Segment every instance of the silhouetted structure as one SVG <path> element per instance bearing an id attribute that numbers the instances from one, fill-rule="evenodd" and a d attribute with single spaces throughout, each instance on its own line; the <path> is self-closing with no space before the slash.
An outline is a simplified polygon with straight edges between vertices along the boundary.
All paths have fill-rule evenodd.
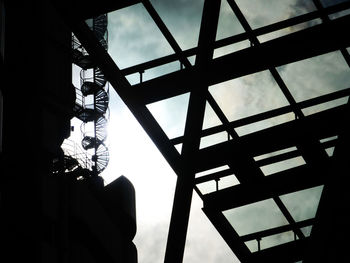
<path id="1" fill-rule="evenodd" d="M 105 138 L 104 126 L 108 103 L 108 92 L 105 79 L 92 60 L 89 65 L 82 66 L 84 71 L 91 67 L 94 73 L 92 79 L 83 79 L 82 87 L 75 88 L 72 84 L 72 63 L 78 64 L 77 55 L 85 56 L 84 50 L 74 40 L 72 45 L 72 30 L 60 10 L 64 6 L 74 13 L 77 20 L 82 21 L 89 18 L 92 23 L 92 31 L 107 48 L 106 38 L 107 18 L 104 14 L 110 9 L 106 1 L 95 2 L 91 1 L 60 2 L 58 7 L 54 1 L 1 1 L 1 44 L 0 129 L 0 175 L 1 179 L 0 198 L 1 211 L 0 232 L 1 243 L 0 254 L 0 262 L 137 262 L 137 251 L 132 241 L 136 232 L 135 193 L 132 184 L 124 177 L 119 178 L 104 188 L 102 177 L 97 176 L 108 164 L 108 153 L 103 142 Z M 77 158 L 65 154 L 61 148 L 62 141 L 69 137 L 71 128 L 70 119 L 79 116 L 84 122 L 94 121 L 94 136 L 85 136 L 82 143 L 84 149 L 94 148 L 90 166 L 83 167 Z M 78 96 L 93 96 L 93 105 L 77 104 Z M 71 8 L 76 3 L 76 9 Z"/>
<path id="2" fill-rule="evenodd" d="M 215 41 L 221 1 L 204 1 L 202 20 L 197 47 L 182 51 L 156 11 L 148 0 L 141 2 L 173 49 L 175 54 L 120 70 L 83 23 L 72 23 L 73 31 L 100 68 L 163 154 L 178 176 L 165 262 L 181 262 L 183 254 L 193 188 L 203 198 L 204 211 L 230 247 L 242 262 L 294 262 L 300 260 L 304 262 L 339 262 L 346 254 L 346 223 L 349 218 L 345 213 L 348 202 L 344 175 L 349 171 L 347 153 L 349 140 L 346 125 L 349 104 L 334 105 L 329 109 L 319 109 L 310 114 L 306 114 L 306 108 L 323 106 L 340 98 L 348 98 L 350 90 L 346 89 L 297 102 L 276 68 L 280 66 L 338 50 L 349 65 L 348 47 L 350 43 L 346 31 L 349 25 L 350 18 L 341 11 L 349 9 L 349 2 L 328 3 L 325 7 L 317 0 L 313 1 L 315 10 L 255 29 L 250 26 L 234 0 L 227 1 L 243 28 L 243 33 Z M 287 106 L 264 112 L 234 121 L 229 121 L 209 91 L 208 86 L 254 73 L 268 70 L 288 102 Z M 236 208 L 245 207 L 266 200 L 271 201 L 287 223 L 283 225 L 246 234 L 239 234 L 234 227 L 235 222 L 230 222 L 227 213 L 234 212 Z M 147 104 L 170 98 L 188 92 L 190 96 L 184 136 L 169 139 L 147 108 Z M 316 216 L 303 220 L 297 220 L 282 199 L 308 191 L 317 186 L 324 186 Z M 144 71 L 174 61 L 181 61 L 180 70 L 133 86 L 126 80 L 125 75 Z M 262 122 L 289 113 L 294 114 L 295 119 L 264 129 L 260 129 L 241 136 L 237 135 L 237 128 Z M 302 158 L 303 164 L 265 176 L 262 168 L 270 165 L 286 162 L 294 158 Z M 213 59 L 213 50 L 245 40 L 251 41 L 250 47 Z M 222 124 L 218 126 L 202 130 L 206 102 L 210 105 Z M 226 131 L 228 140 L 203 149 L 199 147 L 201 138 Z M 303 23 L 307 25 L 293 33 L 260 43 L 259 37 L 264 34 L 273 33 Z M 293 240 L 280 242 L 268 248 L 264 247 L 264 240 L 291 231 L 294 236 Z M 221 190 L 219 180 L 233 174 L 240 184 Z M 210 193 L 202 193 L 197 185 L 216 181 L 217 189 Z M 210 169 L 225 165 L 227 169 L 210 173 Z M 205 176 L 199 177 L 194 176 L 201 171 L 209 171 Z M 256 242 L 257 250 L 249 248 L 249 242 Z M 196 54 L 194 66 L 187 58 Z M 182 144 L 181 155 L 173 146 Z M 329 154 L 324 150 L 334 147 L 334 154 Z M 311 234 L 304 231 L 306 227 L 312 227 Z M 309 22 L 320 18 L 321 24 Z"/>
<path id="3" fill-rule="evenodd" d="M 331 52 L 339 51 L 348 67 L 350 63 L 348 49 L 350 42 L 347 32 L 350 25 L 349 1 L 327 1 L 313 0 L 314 10 L 280 21 L 253 29 L 234 0 L 226 0 L 244 30 L 239 34 L 219 40 L 215 40 L 221 0 L 205 0 L 198 42 L 198 46 L 187 50 L 182 50 L 152 5 L 149 0 L 137 1 L 112 1 L 116 6 L 107 6 L 110 11 L 141 2 L 174 50 L 174 54 L 120 70 L 82 18 L 86 19 L 94 13 L 94 4 L 74 0 L 72 5 L 57 1 L 64 19 L 84 48 L 150 136 L 178 176 L 168 240 L 165 262 L 182 262 L 193 189 L 199 194 L 204 204 L 203 210 L 232 250 L 242 262 L 343 262 L 347 255 L 348 234 L 347 224 L 349 220 L 346 176 L 349 170 L 349 134 L 347 122 L 349 114 L 348 98 L 350 94 L 348 88 L 306 99 L 297 100 L 288 87 L 277 68 L 289 64 Z M 41 126 L 48 113 L 41 109 L 43 93 L 41 87 L 54 83 L 55 76 L 48 72 L 49 67 L 29 67 L 27 71 L 23 71 L 23 63 L 30 65 L 33 60 L 45 61 L 40 56 L 50 45 L 34 40 L 41 39 L 38 30 L 21 30 L 12 30 L 6 37 L 13 45 L 9 54 L 11 63 L 8 68 L 7 80 L 13 81 L 20 70 L 22 75 L 14 88 L 4 90 L 4 121 L 3 150 L 8 149 L 8 155 L 2 154 L 2 161 L 18 175 L 11 179 L 5 198 L 11 197 L 11 206 L 6 208 L 7 213 L 13 215 L 15 225 L 21 225 L 25 217 L 25 226 L 39 227 L 38 215 L 32 211 L 40 211 L 39 183 L 28 176 L 28 167 L 34 167 L 39 179 L 45 174 L 43 160 L 50 159 L 36 148 L 47 148 L 48 135 L 54 136 L 58 142 L 53 144 L 51 137 L 49 146 L 56 149 L 69 131 L 56 134 L 48 129 L 54 126 Z M 219 104 L 208 90 L 209 86 L 263 71 L 268 71 L 283 94 L 288 105 L 232 121 L 227 118 Z M 184 136 L 169 139 L 145 105 L 183 94 L 188 92 L 190 96 Z M 286 223 L 278 226 L 242 234 L 230 218 L 230 214 L 247 208 L 251 209 L 267 200 L 272 204 Z M 299 219 L 294 216 L 287 199 L 319 186 L 323 189 L 315 216 L 305 219 Z M 132 86 L 127 80 L 126 75 L 145 71 L 178 60 L 181 65 L 178 71 Z M 254 131 L 243 135 L 237 133 L 238 128 L 263 123 L 270 119 L 276 119 L 286 114 L 292 114 L 296 118 L 263 129 L 256 126 Z M 250 47 L 213 59 L 213 50 L 246 40 L 250 42 Z M 206 102 L 210 105 L 222 124 L 214 127 L 202 129 Z M 219 133 L 227 132 L 227 141 L 200 149 L 201 138 Z M 300 24 L 304 25 L 294 32 L 262 42 L 259 37 L 271 33 L 278 34 L 279 30 L 287 29 Z M 286 163 L 296 158 L 303 162 L 288 168 L 284 165 L 270 174 L 264 174 L 264 167 Z M 224 189 L 220 188 L 220 180 L 233 175 L 240 183 Z M 216 184 L 216 189 L 209 193 L 201 193 L 199 185 L 209 182 Z M 40 15 L 26 21 L 26 27 L 38 29 Z M 17 14 L 7 18 L 18 22 L 17 17 L 28 17 L 28 12 L 15 9 Z M 274 242 L 282 235 L 291 232 L 293 239 Z M 264 246 L 264 240 L 276 238 L 270 247 Z M 17 112 L 6 117 L 6 106 Z M 64 56 L 47 61 L 57 64 Z M 222 166 L 227 167 L 219 172 L 210 170 Z M 196 54 L 195 63 L 191 63 L 188 58 Z M 70 35 L 64 33 L 59 39 L 69 39 Z M 181 155 L 174 147 L 182 144 Z M 66 85 L 67 94 L 73 93 L 70 86 Z M 11 99 L 6 102 L 6 98 L 16 98 L 16 108 Z M 87 9 L 83 12 L 75 12 L 82 6 Z M 71 105 L 71 101 L 64 96 L 65 103 Z M 23 127 L 37 127 L 29 130 L 23 131 Z M 195 175 L 201 172 L 207 172 L 202 177 Z M 346 103 L 338 103 L 341 98 L 345 99 Z M 23 116 L 20 121 L 13 116 Z M 61 71 L 59 80 L 65 75 Z M 252 243 L 256 244 L 256 249 L 252 249 Z M 304 209 L 300 202 L 298 208 Z M 309 113 L 311 107 L 316 110 Z"/>

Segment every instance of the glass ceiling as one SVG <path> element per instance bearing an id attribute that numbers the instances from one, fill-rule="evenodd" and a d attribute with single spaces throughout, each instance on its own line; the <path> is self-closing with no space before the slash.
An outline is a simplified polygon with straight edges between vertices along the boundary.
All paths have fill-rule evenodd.
<path id="1" fill-rule="evenodd" d="M 179 177 L 192 176 L 194 180 L 194 189 L 203 200 L 203 210 L 236 255 L 243 262 L 251 258 L 264 262 L 264 250 L 274 251 L 279 258 L 283 247 L 291 247 L 291 243 L 306 244 L 313 235 L 313 225 L 318 223 L 317 208 L 322 201 L 323 189 L 328 187 L 325 179 L 336 157 L 333 153 L 343 129 L 338 117 L 344 115 L 350 92 L 349 42 L 344 35 L 334 35 L 335 30 L 345 30 L 349 22 L 350 1 L 312 1 L 222 0 L 220 10 L 214 14 L 215 10 L 206 8 L 202 1 L 153 1 L 128 7 L 109 14 L 109 39 L 117 43 L 109 53 L 130 84 L 119 87 L 123 98 Z M 283 262 L 296 262 L 304 256 L 298 249 L 293 257 Z M 211 18 L 210 22 L 201 24 L 202 14 Z"/>

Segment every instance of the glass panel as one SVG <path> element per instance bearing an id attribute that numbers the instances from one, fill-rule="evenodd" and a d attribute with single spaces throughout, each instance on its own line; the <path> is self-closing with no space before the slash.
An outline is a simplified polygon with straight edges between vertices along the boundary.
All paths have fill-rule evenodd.
<path id="1" fill-rule="evenodd" d="M 204 115 L 203 128 L 202 127 L 203 130 L 208 128 L 221 125 L 222 123 L 212 108 L 208 102 L 206 102 L 205 113 Z"/>
<path id="2" fill-rule="evenodd" d="M 199 189 L 202 194 L 206 194 L 216 191 L 216 183 L 213 179 L 212 181 L 208 181 L 203 183 L 197 184 L 198 189 Z"/>
<path id="3" fill-rule="evenodd" d="M 220 132 L 212 135 L 206 136 L 201 138 L 200 143 L 200 149 L 202 149 L 213 145 L 227 141 L 228 141 L 228 134 L 225 130 L 224 132 Z"/>
<path id="4" fill-rule="evenodd" d="M 336 134 L 335 136 L 333 136 L 321 139 L 320 142 L 320 143 L 324 143 L 330 141 L 336 140 L 338 137 Z"/>
<path id="5" fill-rule="evenodd" d="M 140 77 L 139 73 L 135 73 L 133 74 L 127 75 L 126 78 L 132 86 L 133 85 L 140 83 Z"/>
<path id="6" fill-rule="evenodd" d="M 240 184 L 236 177 L 233 175 L 228 175 L 230 176 L 226 176 L 219 179 L 218 184 L 218 190 L 220 190 Z M 197 185 L 202 194 L 207 194 L 212 192 L 217 191 L 217 184 L 215 180 L 211 180 L 206 182 L 198 184 Z"/>
<path id="7" fill-rule="evenodd" d="M 274 199 L 268 199 L 240 207 L 223 211 L 224 215 L 230 223 L 240 236 L 276 227 L 289 224 L 288 223 L 284 216 L 273 200 Z"/>
<path id="8" fill-rule="evenodd" d="M 305 237 L 309 237 L 311 233 L 313 225 L 312 227 L 312 225 L 310 226 L 304 227 L 300 229 L 305 236 Z"/>
<path id="9" fill-rule="evenodd" d="M 300 156 L 298 157 L 296 157 L 278 162 L 260 167 L 260 168 L 264 174 L 266 176 L 283 171 L 289 169 L 293 168 L 306 164 L 304 159 Z"/>
<path id="10" fill-rule="evenodd" d="M 115 61 L 117 65 L 121 68 L 127 67 L 161 57 L 173 53 L 172 49 L 142 4 L 137 4 L 132 6 L 115 11 L 108 14 L 109 47 L 108 52 Z"/>
<path id="11" fill-rule="evenodd" d="M 321 144 L 328 142 L 333 142 L 334 144 L 336 139 L 337 141 L 338 136 L 336 135 L 337 136 L 333 136 L 319 140 Z M 335 147 L 333 146 L 325 148 L 325 150 L 326 152 L 329 157 L 332 157 L 334 152 Z"/>
<path id="12" fill-rule="evenodd" d="M 254 160 L 257 161 L 272 157 L 276 156 L 293 151 L 297 150 L 298 149 L 294 146 L 292 147 L 291 147 L 280 150 L 268 153 L 254 157 Z"/>
<path id="13" fill-rule="evenodd" d="M 313 106 L 306 108 L 302 109 L 302 111 L 306 116 L 319 112 L 336 107 L 347 103 L 349 99 L 348 97 L 344 97 L 342 98 L 341 98 L 324 103 Z"/>
<path id="14" fill-rule="evenodd" d="M 217 186 L 219 191 L 220 190 L 240 184 L 236 177 L 233 175 L 228 175 L 230 176 L 226 176 L 219 179 L 218 184 L 215 180 L 211 180 L 203 183 L 197 184 L 197 186 L 201 192 L 203 194 L 207 194 L 212 192 L 217 191 Z"/>
<path id="15" fill-rule="evenodd" d="M 149 80 L 166 74 L 176 71 L 180 70 L 180 62 L 178 61 L 173 61 L 175 62 L 168 63 L 151 69 L 145 70 L 145 72 L 143 74 L 143 81 Z"/>
<path id="16" fill-rule="evenodd" d="M 288 87 L 297 102 L 327 94 L 335 91 L 344 89 L 349 87 L 348 83 L 350 83 L 350 70 L 340 52 L 336 51 L 308 59 L 285 65 L 278 68 L 278 70 Z"/>
<path id="17" fill-rule="evenodd" d="M 184 135 L 185 124 L 187 112 L 189 97 L 189 93 L 181 95 L 147 105 L 147 107 L 160 125 L 169 138 L 173 138 Z"/>
<path id="18" fill-rule="evenodd" d="M 331 148 L 326 148 L 325 150 L 328 156 L 331 157 L 333 156 L 334 151 L 335 147 L 329 147 Z"/>
<path id="19" fill-rule="evenodd" d="M 228 165 L 222 165 L 224 166 L 215 167 L 215 168 L 204 171 L 197 173 L 196 174 L 196 178 L 211 174 L 217 172 L 222 171 L 230 168 L 229 167 Z"/>
<path id="20" fill-rule="evenodd" d="M 256 240 L 253 240 L 245 242 L 245 244 L 252 253 L 258 251 L 258 242 Z"/>
<path id="21" fill-rule="evenodd" d="M 231 36 L 244 32 L 244 30 L 226 0 L 222 0 L 221 3 L 219 18 L 217 31 L 216 40 L 222 39 Z"/>
<path id="22" fill-rule="evenodd" d="M 203 5 L 203 1 L 165 1 L 151 0 L 151 2 L 154 7 L 182 49 L 187 49 L 196 46 L 198 42 L 199 31 L 202 13 Z"/>
<path id="23" fill-rule="evenodd" d="M 261 249 L 265 249 L 279 245 L 289 242 L 294 241 L 294 232 L 292 231 L 287 231 L 289 232 L 285 232 L 269 236 L 262 238 L 260 242 L 261 248 Z"/>
<path id="24" fill-rule="evenodd" d="M 221 47 L 214 50 L 214 54 L 213 57 L 214 59 L 231 53 L 244 49 L 250 47 L 250 43 L 247 39 L 246 41 L 243 41 L 233 44 Z"/>
<path id="25" fill-rule="evenodd" d="M 182 145 L 182 143 L 180 144 L 175 145 L 176 150 L 181 154 L 182 148 L 183 143 Z"/>
<path id="26" fill-rule="evenodd" d="M 236 0 L 236 1 L 252 28 L 262 27 L 263 26 L 283 20 L 306 13 L 310 12 L 315 10 L 315 7 L 311 1 L 305 0 L 307 1 L 283 0 L 285 1 L 275 0 L 252 0 L 248 1 L 244 0 Z"/>
<path id="27" fill-rule="evenodd" d="M 331 6 L 337 4 L 344 2 L 348 2 L 350 0 L 321 0 L 322 5 L 325 7 Z"/>
<path id="28" fill-rule="evenodd" d="M 195 63 L 196 55 L 195 55 L 188 57 L 189 62 L 190 60 L 191 65 L 194 65 Z"/>
<path id="29" fill-rule="evenodd" d="M 286 35 L 305 29 L 319 24 L 323 22 L 322 21 L 321 19 L 315 19 L 310 21 L 302 23 L 289 27 L 279 30 L 266 34 L 259 36 L 258 38 L 261 43 L 280 37 Z"/>
<path id="30" fill-rule="evenodd" d="M 236 128 L 235 129 L 238 135 L 241 136 L 251 133 L 261 130 L 269 128 L 280 124 L 294 120 L 295 120 L 295 115 L 292 113 L 289 113 L 281 115 L 271 118 L 256 122 L 246 125 Z"/>
<path id="31" fill-rule="evenodd" d="M 291 193 L 280 196 L 281 199 L 293 217 L 296 222 L 308 219 L 315 217 L 319 202 L 322 192 L 324 186 L 319 186 L 311 188 Z"/>
<path id="32" fill-rule="evenodd" d="M 349 15 L 350 13 L 350 9 L 348 9 L 343 11 L 342 11 L 329 15 L 329 18 L 333 20 L 334 19 L 336 19 L 346 15 Z"/>
<path id="33" fill-rule="evenodd" d="M 219 189 L 223 189 L 236 185 L 240 184 L 240 183 L 236 177 L 237 176 L 231 175 L 220 178 L 219 185 Z"/>
<path id="34" fill-rule="evenodd" d="M 259 113 L 263 112 L 283 106 L 288 105 L 288 103 L 278 86 L 272 77 L 269 71 L 263 71 L 257 73 L 248 75 L 240 78 L 227 81 L 210 87 L 209 90 L 228 119 L 231 121 L 239 119 Z"/>

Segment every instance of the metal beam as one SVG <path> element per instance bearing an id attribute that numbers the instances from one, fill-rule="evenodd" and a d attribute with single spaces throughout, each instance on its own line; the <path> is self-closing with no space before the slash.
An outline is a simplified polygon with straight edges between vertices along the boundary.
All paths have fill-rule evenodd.
<path id="1" fill-rule="evenodd" d="M 158 27 L 178 57 L 181 63 L 187 67 L 191 67 L 191 65 L 188 59 L 184 56 L 180 47 L 173 36 L 168 29 L 152 5 L 149 0 L 142 0 L 142 2 L 144 6 Z"/>
<path id="2" fill-rule="evenodd" d="M 234 253 L 241 262 L 248 262 L 249 257 L 251 254 L 249 250 L 245 244 L 241 241 L 238 234 L 232 227 L 223 214 L 215 209 L 213 210 L 208 208 L 204 206 L 203 211 L 214 226 Z"/>
<path id="3" fill-rule="evenodd" d="M 258 36 L 266 34 L 286 28 L 315 19 L 320 17 L 320 11 L 316 10 L 311 12 L 294 17 L 261 27 L 253 30 L 252 33 L 256 36 Z M 167 56 L 166 56 L 132 66 L 121 70 L 123 75 L 127 75 L 145 71 L 145 70 L 149 69 L 169 63 L 173 62 L 179 59 L 179 54 L 172 54 Z M 214 48 L 218 48 L 222 47 L 246 40 L 250 36 L 245 32 L 239 34 L 218 40 L 214 44 Z M 350 7 L 350 2 L 344 2 L 324 8 L 324 12 L 329 15 L 340 11 L 345 10 Z M 180 57 L 189 57 L 197 54 L 197 46 L 183 51 L 180 55 Z"/>
<path id="4" fill-rule="evenodd" d="M 292 107 L 290 105 L 282 107 L 254 115 L 237 120 L 230 122 L 229 126 L 232 128 L 235 128 L 271 118 L 276 117 L 280 115 L 292 112 Z M 302 109 L 320 104 L 348 96 L 350 95 L 350 88 L 345 89 L 341 90 L 335 92 L 324 95 L 310 99 L 297 103 L 297 107 Z M 202 137 L 212 135 L 227 130 L 226 125 L 219 125 L 203 130 L 201 135 Z M 182 143 L 183 139 L 183 135 L 175 138 L 171 139 L 171 142 L 175 145 Z"/>
<path id="5" fill-rule="evenodd" d="M 164 262 L 167 263 L 173 262 L 178 263 L 182 262 L 184 251 L 191 205 L 194 182 L 195 174 L 194 160 L 199 150 L 200 136 L 204 116 L 206 100 L 206 93 L 208 92 L 207 77 L 208 72 L 207 65 L 212 58 L 213 50 L 212 45 L 215 39 L 220 8 L 220 0 L 206 0 L 204 4 L 198 44 L 198 54 L 196 58 L 195 64 L 198 69 L 198 75 L 195 76 L 196 85 L 192 90 L 190 94 L 189 102 L 184 135 L 184 141 L 181 154 L 184 173 L 178 176 L 176 187 L 173 207 Z"/>
<path id="6" fill-rule="evenodd" d="M 267 262 L 272 263 L 281 263 L 279 262 L 288 263 L 293 263 L 302 259 L 303 259 L 310 241 L 310 238 L 306 238 L 294 241 L 277 246 L 265 249 L 252 253 L 250 257 L 248 262 L 253 263 Z"/>
<path id="7" fill-rule="evenodd" d="M 297 222 L 293 224 L 290 224 L 277 227 L 257 232 L 249 234 L 242 236 L 239 237 L 242 242 L 246 242 L 252 240 L 256 240 L 269 236 L 274 235 L 285 232 L 294 230 L 313 225 L 316 220 L 313 218 L 309 219 L 308 219 Z"/>
<path id="8" fill-rule="evenodd" d="M 235 208 L 278 196 L 289 193 L 321 185 L 324 183 L 328 172 L 325 168 L 326 164 L 324 164 L 318 168 L 314 168 L 307 165 L 304 165 L 290 169 L 271 175 L 257 179 L 250 183 L 246 183 L 237 185 L 204 195 L 203 196 L 204 205 L 209 208 L 221 211 Z"/>
<path id="9" fill-rule="evenodd" d="M 342 130 L 341 124 L 345 122 L 347 117 L 345 106 L 338 106 L 338 107 L 308 116 L 301 120 L 295 120 L 242 136 L 239 140 L 232 140 L 214 145 L 200 150 L 196 167 L 198 172 L 204 171 L 216 167 L 224 165 L 235 160 L 240 160 L 241 153 L 239 149 L 244 149 L 252 155 L 250 156 L 256 156 L 299 145 L 300 144 L 300 140 L 304 138 L 306 129 L 310 134 L 311 132 L 314 139 L 320 139 L 336 135 Z"/>
<path id="10" fill-rule="evenodd" d="M 209 86 L 232 79 L 290 63 L 340 49 L 350 45 L 350 39 L 346 35 L 338 32 L 345 32 L 350 25 L 350 14 L 343 17 L 333 20 L 326 24 L 322 24 L 293 33 L 270 41 L 265 42 L 258 46 L 250 47 L 228 55 L 214 59 L 208 66 L 208 70 L 211 76 L 208 82 Z M 151 80 L 133 86 L 139 90 L 139 95 L 145 104 L 147 104 L 191 91 L 196 85 L 196 77 L 200 73 L 196 65 L 194 67 L 165 75 L 156 79 Z"/>

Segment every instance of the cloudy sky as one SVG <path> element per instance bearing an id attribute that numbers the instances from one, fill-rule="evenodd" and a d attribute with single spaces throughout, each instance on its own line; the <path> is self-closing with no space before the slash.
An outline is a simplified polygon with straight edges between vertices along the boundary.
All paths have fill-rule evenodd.
<path id="1" fill-rule="evenodd" d="M 106 184 L 121 175 L 128 177 L 135 186 L 137 198 L 137 219 L 138 229 L 135 240 L 138 250 L 140 263 L 163 263 L 176 179 L 176 175 L 115 92 L 111 88 L 110 117 L 108 129 L 108 144 L 110 151 L 110 164 L 103 174 Z M 141 4 L 138 4 L 109 14 L 109 53 L 121 69 L 173 53 L 171 48 Z M 269 71 L 265 71 L 211 86 L 209 90 L 230 121 L 283 106 L 289 105 Z M 349 87 L 350 79 L 350 72 L 340 52 L 333 52 L 328 54 L 283 66 L 277 69 L 297 102 L 331 92 Z M 202 204 L 200 198 L 194 194 L 184 261 L 189 263 L 218 262 L 239 262 L 208 220 L 201 210 Z M 203 0 L 150 0 L 182 49 L 187 49 L 197 45 Z M 316 9 L 310 0 L 236 0 L 253 29 Z M 284 220 L 272 199 L 231 211 L 224 212 L 240 234 L 245 234 L 271 226 L 285 224 Z M 189 94 L 186 94 L 147 106 L 169 137 L 173 138 L 183 134 Z M 322 187 L 311 190 L 281 197 L 286 206 L 291 209 L 293 217 L 297 220 L 313 217 Z M 226 1 L 222 0 L 217 36 L 218 40 L 244 31 Z M 235 130 L 240 135 L 294 119 L 293 113 L 279 118 L 271 119 L 256 125 L 248 125 Z M 144 72 L 144 81 L 179 69 L 180 63 L 176 62 Z M 289 28 L 278 33 L 259 37 L 262 42 L 321 22 L 317 20 L 312 22 Z M 215 50 L 214 58 L 250 46 L 247 41 Z M 207 104 L 203 128 L 221 124 L 212 109 Z M 201 147 L 205 147 L 228 139 L 227 134 L 223 133 L 216 136 L 201 139 Z M 220 186 L 225 187 L 238 183 L 233 175 Z M 135 74 L 127 77 L 131 84 L 139 83 L 139 75 Z M 201 185 L 201 190 L 206 193 L 214 189 L 212 184 Z M 267 219 L 256 222 L 254 215 L 257 211 Z M 320 107 L 304 110 L 306 115 L 320 110 Z M 291 232 L 277 238 L 288 242 Z M 273 167 L 265 167 L 266 173 L 274 173 Z M 338 1 L 323 0 L 324 4 L 329 5 Z M 301 200 L 306 204 L 304 210 L 299 207 Z M 253 250 L 256 245 L 249 243 L 249 248 Z M 276 222 L 270 219 L 272 215 L 276 215 Z M 337 103 L 346 103 L 345 98 Z M 266 245 L 273 244 L 276 238 Z M 300 165 L 301 159 L 294 165 Z"/>

